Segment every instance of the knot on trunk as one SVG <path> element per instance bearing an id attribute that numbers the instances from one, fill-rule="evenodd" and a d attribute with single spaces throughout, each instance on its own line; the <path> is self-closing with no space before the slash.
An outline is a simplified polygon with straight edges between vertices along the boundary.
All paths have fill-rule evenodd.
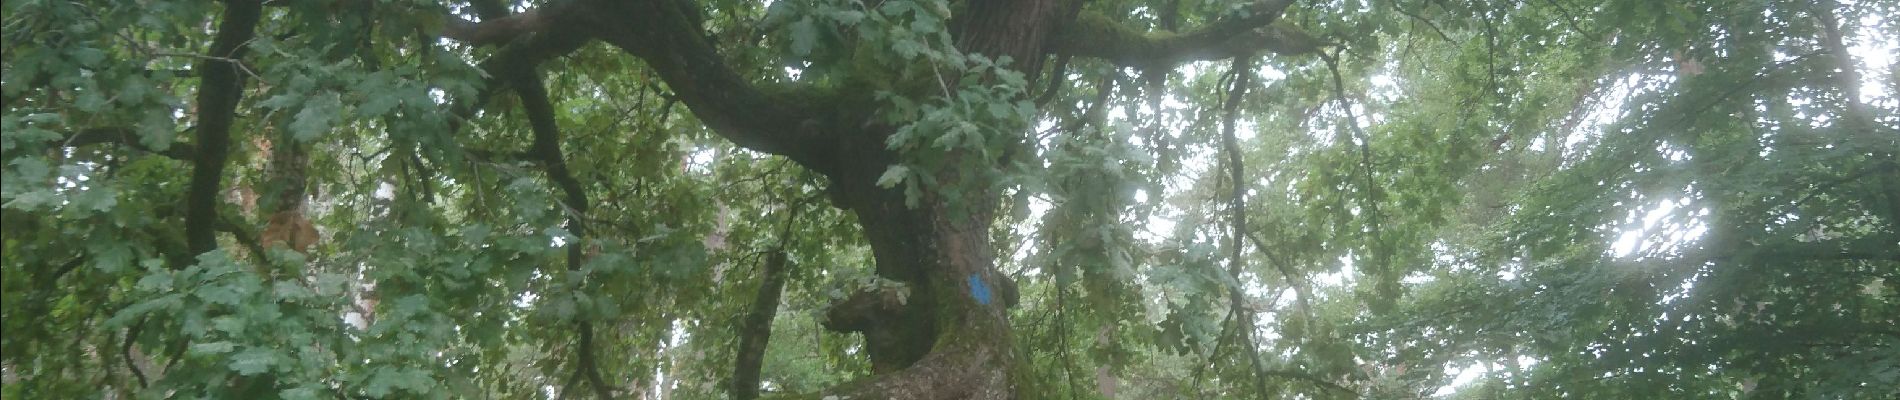
<path id="1" fill-rule="evenodd" d="M 826 329 L 841 333 L 866 332 L 875 321 L 889 318 L 902 312 L 907 302 L 906 295 L 902 287 L 879 287 L 860 290 L 843 300 L 833 304 L 827 309 L 823 325 Z"/>

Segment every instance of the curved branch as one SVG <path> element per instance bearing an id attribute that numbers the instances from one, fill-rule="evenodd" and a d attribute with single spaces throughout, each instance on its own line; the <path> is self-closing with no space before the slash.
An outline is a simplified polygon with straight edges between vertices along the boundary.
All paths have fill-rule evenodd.
<path id="1" fill-rule="evenodd" d="M 450 16 L 450 26 L 443 36 L 475 45 L 507 43 L 492 56 L 480 63 L 481 70 L 488 76 L 473 99 L 458 99 L 449 108 L 451 113 L 448 130 L 452 136 L 461 131 L 462 125 L 484 107 L 490 98 L 509 87 L 513 79 L 502 79 L 529 73 L 542 62 L 570 54 L 594 38 L 584 29 L 574 24 L 552 24 L 545 22 L 559 16 L 571 16 L 582 11 L 577 2 L 562 2 L 527 11 L 519 15 L 510 16 L 505 4 L 496 0 L 473 0 L 470 5 L 484 21 L 481 25 Z M 504 33 L 474 33 L 480 30 L 507 31 Z M 537 19 L 533 24 L 519 22 L 524 18 Z M 496 24 L 488 28 L 480 28 L 485 24 Z"/>
<path id="2" fill-rule="evenodd" d="M 248 227 L 241 217 L 225 213 L 220 215 L 220 219 L 217 223 L 217 230 L 229 234 L 242 246 L 248 251 L 255 255 L 257 262 L 262 265 L 270 265 L 269 255 L 262 243 L 258 240 L 260 236 Z"/>
<path id="3" fill-rule="evenodd" d="M 450 107 L 449 130 L 451 136 L 461 131 L 463 125 L 487 104 L 489 99 L 516 84 L 520 80 L 512 78 L 524 75 L 532 75 L 536 66 L 545 61 L 570 54 L 593 39 L 584 30 L 569 26 L 563 27 L 534 35 L 521 41 L 505 46 L 495 55 L 481 63 L 482 70 L 489 76 L 473 99 L 459 99 Z M 492 152 L 462 149 L 464 151 L 485 159 L 503 158 L 510 159 L 536 157 L 530 152 Z M 533 85 L 538 88 L 540 84 L 538 78 L 533 81 Z"/>
<path id="4" fill-rule="evenodd" d="M 1247 191 L 1243 156 L 1235 132 L 1239 106 L 1243 100 L 1255 71 L 1252 66 L 1254 56 L 1247 55 L 1235 59 L 1232 68 L 1235 77 L 1223 108 L 1222 143 L 1232 187 L 1229 203 L 1231 218 L 1231 255 L 1229 259 L 1228 272 L 1236 284 L 1240 283 L 1245 245 L 1244 237 L 1247 231 L 1245 195 Z M 1256 392 L 1262 395 L 1266 393 L 1263 368 L 1253 333 L 1257 329 L 1254 314 L 1245 307 L 1245 292 L 1236 286 L 1229 297 L 1230 316 L 1237 315 L 1245 318 L 1235 324 L 1245 324 L 1246 329 L 1242 334 L 1244 347 L 1247 351 L 1248 359 L 1255 373 L 1254 383 Z"/>
<path id="5" fill-rule="evenodd" d="M 533 139 L 530 154 L 542 163 L 551 181 L 565 193 L 564 205 L 570 214 L 567 227 L 582 241 L 568 246 L 566 265 L 570 271 L 579 271 L 586 256 L 586 238 L 590 235 L 585 222 L 589 204 L 582 186 L 566 166 L 559 144 L 560 138 L 554 108 L 538 75 L 530 69 L 518 75 L 503 78 L 509 80 L 523 102 L 523 108 L 530 122 Z M 612 390 L 600 374 L 594 355 L 594 328 L 591 322 L 585 319 L 576 321 L 577 339 L 577 376 L 585 377 L 599 399 L 612 399 Z"/>
<path id="6" fill-rule="evenodd" d="M 589 204 L 583 187 L 566 166 L 560 146 L 561 141 L 555 110 L 542 81 L 531 65 L 526 65 L 498 77 L 508 82 L 520 98 L 530 123 L 533 138 L 529 154 L 543 165 L 549 178 L 565 195 L 563 203 L 569 214 L 568 227 L 581 241 L 567 247 L 566 267 L 571 271 L 579 271 L 586 256 L 586 239 L 590 234 L 585 222 Z M 585 378 L 599 399 L 613 399 L 611 386 L 607 384 L 601 375 L 595 358 L 594 327 L 590 320 L 575 321 L 577 333 L 577 376 Z"/>
<path id="7" fill-rule="evenodd" d="M 512 15 L 507 3 L 501 0 L 470 0 L 469 5 L 481 21 L 476 22 L 449 15 L 441 33 L 441 37 L 477 46 L 508 43 L 515 39 L 537 33 L 559 25 L 550 23 L 554 16 L 566 14 L 579 9 L 576 1 L 558 2 Z"/>
<path id="8" fill-rule="evenodd" d="M 1240 16 L 1225 18 L 1195 30 L 1183 33 L 1145 32 L 1135 29 L 1097 13 L 1085 12 L 1073 23 L 1057 34 L 1050 48 L 1060 54 L 1098 58 L 1120 65 L 1147 68 L 1165 68 L 1185 62 L 1225 59 L 1265 51 L 1286 55 L 1310 54 L 1317 51 L 1323 42 L 1296 29 L 1274 24 L 1291 4 L 1292 0 L 1272 0 L 1256 3 Z"/>
<path id="9" fill-rule="evenodd" d="M 550 9 L 535 9 L 516 15 L 506 15 L 507 9 L 494 0 L 480 0 L 472 3 L 481 17 L 490 21 L 483 23 L 505 33 L 483 33 L 478 28 L 468 41 L 477 45 L 488 39 L 511 40 L 522 35 L 535 35 L 533 40 L 522 41 L 506 48 L 498 56 L 483 63 L 483 69 L 491 75 L 489 84 L 473 106 L 460 111 L 470 112 L 503 87 L 512 88 L 521 100 L 523 109 L 530 123 L 532 143 L 526 155 L 542 164 L 549 178 L 564 194 L 563 205 L 569 215 L 568 228 L 581 241 L 567 247 L 566 267 L 571 271 L 579 271 L 586 257 L 586 239 L 590 234 L 586 224 L 589 202 L 582 185 L 566 166 L 560 144 L 561 140 L 556 110 L 536 68 L 540 62 L 573 52 L 590 39 L 584 32 L 571 26 L 543 31 L 548 25 L 546 14 L 576 13 L 575 3 L 562 3 Z M 601 375 L 595 358 L 594 327 L 590 320 L 575 320 L 577 365 L 574 374 L 562 392 L 564 398 L 577 380 L 584 377 L 599 399 L 613 399 L 613 390 Z"/>
<path id="10" fill-rule="evenodd" d="M 524 74 L 507 78 L 520 98 L 531 127 L 532 143 L 528 155 L 541 163 L 547 171 L 548 178 L 565 194 L 564 204 L 572 214 L 569 220 L 570 230 L 578 236 L 586 237 L 589 233 L 584 220 L 589 208 L 589 203 L 582 185 L 573 175 L 565 163 L 560 144 L 561 139 L 554 107 L 539 76 L 531 71 Z M 578 263 L 579 258 L 569 259 L 570 264 Z M 578 250 L 581 246 L 574 246 L 569 250 Z"/>
<path id="11" fill-rule="evenodd" d="M 768 93 L 745 79 L 729 66 L 706 35 L 696 16 L 695 5 L 683 0 L 639 0 L 615 2 L 588 2 L 589 10 L 576 16 L 575 23 L 589 25 L 598 38 L 645 61 L 699 119 L 714 132 L 740 146 L 762 152 L 786 156 L 800 164 L 822 172 L 835 171 L 836 134 L 821 119 L 821 110 L 830 109 L 831 98 L 820 93 Z"/>
<path id="12" fill-rule="evenodd" d="M 142 317 L 130 327 L 121 343 L 120 350 L 121 357 L 125 366 L 136 379 L 139 388 L 148 388 L 149 384 L 147 376 L 134 360 L 132 353 L 137 337 L 139 336 L 148 318 Z"/>
<path id="13" fill-rule="evenodd" d="M 1404 6 L 1399 4 L 1393 4 L 1394 11 L 1412 19 L 1416 22 L 1425 26 L 1438 37 L 1447 42 L 1456 42 L 1452 38 L 1430 19 L 1411 11 L 1406 10 Z"/>

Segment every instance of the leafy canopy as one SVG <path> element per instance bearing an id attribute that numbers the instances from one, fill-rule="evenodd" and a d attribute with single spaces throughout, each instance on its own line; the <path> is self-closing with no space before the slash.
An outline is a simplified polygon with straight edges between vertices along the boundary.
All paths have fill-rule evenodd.
<path id="1" fill-rule="evenodd" d="M 1192 28 L 1249 17 L 1247 4 L 1198 0 L 1075 1 L 1075 26 L 1048 40 L 1070 50 L 1031 60 L 961 51 L 954 22 L 983 2 L 934 0 L 647 1 L 696 22 L 668 43 L 706 42 L 724 70 L 680 70 L 666 46 L 574 39 L 559 25 L 497 43 L 467 26 L 568 2 L 271 1 L 179 2 L 18 0 L 4 3 L 0 301 L 0 398 L 534 398 L 538 397 L 717 398 L 726 396 L 748 315 L 773 255 L 783 256 L 783 294 L 767 314 L 760 383 L 766 393 L 811 393 L 877 374 L 862 335 L 827 329 L 824 313 L 858 292 L 888 293 L 909 304 L 917 287 L 880 275 L 858 215 L 832 204 L 838 180 L 791 149 L 728 133 L 729 120 L 755 95 L 825 111 L 826 126 L 891 126 L 879 143 L 898 156 L 864 179 L 902 194 L 907 208 L 980 197 L 1001 199 L 986 252 L 1021 293 L 1009 314 L 1023 398 L 1656 398 L 1761 397 L 1884 398 L 1900 391 L 1900 86 L 1898 4 L 1892 1 L 1297 1 L 1273 24 L 1236 32 L 1266 47 L 1173 52 L 1165 44 L 1196 43 Z M 255 35 L 219 44 L 240 9 L 255 11 Z M 730 74 L 749 91 L 725 91 L 720 74 Z"/>

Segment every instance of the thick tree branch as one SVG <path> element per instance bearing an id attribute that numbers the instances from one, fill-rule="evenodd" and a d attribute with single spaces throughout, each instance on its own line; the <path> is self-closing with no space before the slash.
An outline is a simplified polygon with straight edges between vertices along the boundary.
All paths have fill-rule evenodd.
<path id="1" fill-rule="evenodd" d="M 750 83 L 729 66 L 706 36 L 696 16 L 695 5 L 683 0 L 634 0 L 617 2 L 587 2 L 589 11 L 581 14 L 574 23 L 586 23 L 599 38 L 645 61 L 707 127 L 739 146 L 762 152 L 786 156 L 802 165 L 827 173 L 835 171 L 836 127 L 853 125 L 825 123 L 819 110 L 825 110 L 832 99 L 819 93 L 768 93 Z M 556 25 L 565 25 L 571 22 L 560 20 Z"/>
<path id="2" fill-rule="evenodd" d="M 585 30 L 575 26 L 562 26 L 530 35 L 523 40 L 504 47 L 493 56 L 481 63 L 482 69 L 492 77 L 510 83 L 504 77 L 530 72 L 543 62 L 573 53 L 592 39 Z"/>
<path id="3" fill-rule="evenodd" d="M 217 248 L 215 236 L 222 173 L 228 158 L 230 132 L 242 91 L 237 60 L 242 58 L 245 43 L 252 39 L 261 16 L 261 3 L 257 0 L 231 0 L 226 2 L 217 33 L 206 58 L 196 68 L 204 72 L 197 96 L 198 124 L 195 137 L 199 150 L 193 160 L 193 173 L 187 195 L 186 235 L 188 252 L 199 255 Z"/>
<path id="4" fill-rule="evenodd" d="M 544 9 L 533 9 L 522 13 L 495 18 L 484 15 L 481 22 L 473 22 L 452 16 L 447 17 L 448 21 L 442 33 L 442 37 L 476 46 L 506 43 L 516 38 L 547 29 L 550 25 Z M 481 1 L 472 2 L 479 13 L 493 15 L 506 15 L 506 7 L 492 7 Z"/>
<path id="5" fill-rule="evenodd" d="M 1009 67 L 1024 73 L 1027 78 L 1033 81 L 1041 70 L 1049 39 L 1079 10 L 1080 4 L 1058 0 L 965 0 L 965 10 L 956 15 L 952 22 L 952 33 L 958 49 L 967 53 L 982 54 L 995 59 L 1009 58 L 1013 60 Z"/>
<path id="6" fill-rule="evenodd" d="M 1279 19 L 1296 0 L 1259 0 L 1238 10 L 1238 15 L 1229 15 L 1199 29 L 1182 34 L 1182 38 L 1194 41 L 1215 41 L 1227 38 L 1268 25 Z"/>
<path id="7" fill-rule="evenodd" d="M 1140 31 L 1096 13 L 1085 12 L 1055 36 L 1051 49 L 1060 54 L 1099 58 L 1119 65 L 1146 68 L 1165 68 L 1185 62 L 1225 59 L 1265 51 L 1287 55 L 1309 54 L 1318 50 L 1322 42 L 1290 27 L 1273 25 L 1291 4 L 1292 0 L 1269 0 L 1256 3 L 1242 15 L 1225 18 L 1198 29 L 1183 33 Z"/>
<path id="8" fill-rule="evenodd" d="M 451 134 L 460 132 L 463 124 L 481 110 L 493 96 L 508 88 L 513 80 L 504 78 L 530 73 L 542 62 L 570 54 L 594 38 L 582 27 L 575 24 L 549 24 L 542 22 L 510 30 L 504 39 L 490 38 L 482 40 L 467 40 L 471 44 L 505 44 L 499 51 L 481 63 L 481 69 L 489 76 L 473 99 L 459 99 L 450 108 L 449 130 Z M 509 16 L 506 5 L 497 0 L 475 0 L 470 3 L 479 16 L 490 23 L 507 24 L 499 21 L 521 16 Z M 584 11 L 577 3 L 569 1 L 550 5 L 522 13 L 534 15 L 543 22 L 561 15 L 572 19 L 573 14 Z M 454 39 L 456 35 L 473 35 L 465 32 L 457 33 L 452 26 L 445 36 Z M 473 24 L 448 15 L 452 24 Z"/>
<path id="9" fill-rule="evenodd" d="M 473 99 L 460 99 L 450 107 L 452 115 L 449 121 L 450 134 L 460 133 L 463 125 L 487 104 L 489 99 L 516 84 L 519 79 L 512 79 L 525 74 L 532 76 L 536 67 L 542 62 L 569 54 L 593 39 L 577 27 L 566 26 L 534 35 L 506 46 L 481 64 L 483 71 L 490 76 Z M 495 152 L 464 149 L 477 157 L 486 159 L 529 160 L 539 160 L 532 152 Z M 535 79 L 532 84 L 539 86 L 539 80 Z"/>
<path id="10" fill-rule="evenodd" d="M 560 144 L 561 139 L 553 105 L 539 77 L 530 73 L 510 79 L 523 104 L 523 108 L 529 119 L 533 138 L 529 155 L 541 163 L 547 171 L 548 177 L 565 195 L 564 205 L 570 209 L 569 230 L 582 237 L 590 234 L 585 224 L 585 216 L 589 208 L 589 203 L 582 185 L 573 175 L 565 163 Z M 580 261 L 572 258 L 571 263 Z M 573 246 L 574 251 L 581 246 Z"/>
<path id="11" fill-rule="evenodd" d="M 829 306 L 826 311 L 825 318 L 821 323 L 826 329 L 839 333 L 863 332 L 870 328 L 873 321 L 891 316 L 904 310 L 904 305 L 899 299 L 899 294 L 893 289 L 859 291 L 840 301 Z"/>

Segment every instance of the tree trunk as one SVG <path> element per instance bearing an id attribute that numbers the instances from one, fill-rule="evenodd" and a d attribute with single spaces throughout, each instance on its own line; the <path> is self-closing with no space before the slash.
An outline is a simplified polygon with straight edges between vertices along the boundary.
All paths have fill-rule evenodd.
<path id="1" fill-rule="evenodd" d="M 781 247 L 773 251 L 762 266 L 762 279 L 753 303 L 740 328 L 739 347 L 730 389 L 732 400 L 752 400 L 759 396 L 762 367 L 772 331 L 772 324 L 777 312 L 786 277 L 788 257 L 781 242 Z M 779 241 L 789 240 L 782 234 Z"/>
<path id="2" fill-rule="evenodd" d="M 1011 377 L 1016 368 L 1005 300 L 1015 285 L 995 269 L 994 250 L 988 236 L 995 197 L 977 193 L 954 200 L 927 195 L 916 208 L 906 206 L 902 192 L 878 187 L 872 182 L 890 163 L 866 160 L 857 163 L 833 179 L 834 200 L 857 215 L 876 258 L 877 274 L 909 285 L 908 301 L 894 305 L 887 296 L 873 299 L 885 303 L 862 309 L 872 314 L 859 316 L 876 377 L 826 394 L 867 394 L 871 398 L 943 399 L 1014 399 L 1016 389 Z"/>
<path id="3" fill-rule="evenodd" d="M 875 183 L 884 170 L 901 159 L 883 145 L 883 135 L 853 135 L 864 140 L 848 141 L 840 153 L 852 155 L 830 174 L 836 206 L 855 212 L 876 258 L 876 271 L 881 277 L 903 282 L 911 289 L 907 301 L 891 305 L 891 296 L 868 296 L 857 301 L 883 303 L 853 309 L 870 315 L 832 315 L 831 321 L 863 332 L 877 378 L 848 385 L 826 394 L 864 394 L 874 398 L 938 399 L 1009 399 L 1017 397 L 1015 348 L 1007 314 L 1016 285 L 995 269 L 995 249 L 988 236 L 999 199 L 987 177 L 935 171 L 938 187 L 958 187 L 955 195 L 926 189 L 915 207 L 908 206 L 902 191 L 878 187 Z M 998 59 L 1006 55 L 1024 76 L 1036 76 L 1045 53 L 1044 46 L 1067 3 L 1062 0 L 979 0 L 969 2 L 955 23 L 956 42 L 962 51 Z M 995 163 L 999 161 L 953 152 L 948 163 Z"/>
<path id="4" fill-rule="evenodd" d="M 1017 366 L 1007 308 L 1013 301 L 1015 284 L 995 269 L 995 249 L 988 236 L 999 199 L 987 177 L 935 170 L 938 187 L 960 187 L 955 195 L 926 189 L 914 208 L 907 205 L 903 192 L 876 186 L 877 177 L 901 158 L 883 146 L 883 135 L 853 135 L 863 140 L 848 141 L 840 153 L 852 155 L 830 174 L 835 205 L 855 213 L 873 250 L 878 276 L 906 283 L 911 290 L 906 301 L 892 305 L 890 295 L 856 299 L 883 304 L 854 307 L 861 315 L 833 315 L 832 321 L 863 331 L 876 378 L 848 385 L 826 394 L 864 394 L 874 398 L 938 399 L 1009 399 L 1017 397 Z M 1010 57 L 1009 66 L 1033 78 L 1039 71 L 1046 42 L 1068 4 L 1065 0 L 973 0 L 959 13 L 954 32 L 959 50 L 996 59 Z M 947 163 L 999 163 L 967 153 L 952 153 Z M 858 323 L 841 323 L 853 317 Z"/>

